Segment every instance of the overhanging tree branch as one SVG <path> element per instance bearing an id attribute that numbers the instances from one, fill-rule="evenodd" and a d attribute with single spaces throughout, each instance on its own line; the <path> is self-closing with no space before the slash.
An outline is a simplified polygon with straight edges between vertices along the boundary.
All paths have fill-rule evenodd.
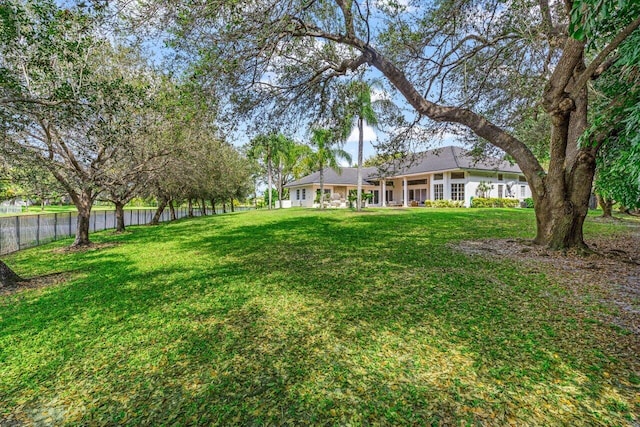
<path id="1" fill-rule="evenodd" d="M 594 59 L 581 74 L 571 89 L 571 94 L 569 95 L 573 98 L 579 93 L 593 76 L 601 65 L 605 62 L 609 54 L 610 54 L 634 31 L 640 26 L 640 15 L 617 34 L 614 38 Z"/>

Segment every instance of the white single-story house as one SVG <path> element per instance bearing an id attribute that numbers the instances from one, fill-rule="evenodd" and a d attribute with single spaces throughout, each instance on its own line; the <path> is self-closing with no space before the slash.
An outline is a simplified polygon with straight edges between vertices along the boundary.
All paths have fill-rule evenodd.
<path id="1" fill-rule="evenodd" d="M 443 200 L 462 201 L 465 207 L 470 207 L 472 197 L 479 197 L 483 194 L 478 188 L 483 181 L 492 189 L 485 191 L 485 197 L 517 199 L 521 201 L 531 197 L 531 191 L 523 174 L 518 166 L 502 160 L 492 158 L 480 160 L 474 159 L 465 149 L 455 146 L 448 146 L 417 154 L 412 160 L 390 164 L 383 168 L 373 167 L 363 167 L 363 192 L 372 193 L 372 199 L 368 206 L 422 206 L 426 200 Z M 328 168 L 324 170 L 324 190 L 331 206 L 340 207 L 348 206 L 347 198 L 350 190 L 357 189 L 357 169 L 352 167 L 341 167 L 338 171 Z M 320 191 L 319 172 L 315 172 L 290 183 L 285 186 L 289 191 L 291 206 L 314 207 Z"/>

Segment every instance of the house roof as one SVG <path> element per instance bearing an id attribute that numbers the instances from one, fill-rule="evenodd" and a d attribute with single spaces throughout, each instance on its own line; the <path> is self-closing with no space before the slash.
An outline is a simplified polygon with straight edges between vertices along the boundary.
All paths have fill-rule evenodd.
<path id="1" fill-rule="evenodd" d="M 489 158 L 475 159 L 469 152 L 463 148 L 455 146 L 447 146 L 416 154 L 413 158 L 391 165 L 387 167 L 388 172 L 387 176 L 399 176 L 416 174 L 428 172 L 451 170 L 459 169 L 468 170 L 476 170 L 495 171 L 517 173 L 521 173 L 520 169 L 517 165 L 513 165 L 506 161 L 495 158 Z"/>
<path id="2" fill-rule="evenodd" d="M 357 185 L 357 168 L 349 167 L 340 167 L 338 172 L 330 168 L 324 168 L 324 181 L 326 184 L 337 185 Z M 313 184 L 319 184 L 320 180 L 320 172 L 318 171 L 285 185 L 285 187 L 289 187 Z M 370 185 L 370 183 L 366 181 L 368 176 L 374 175 L 378 172 L 376 167 L 362 167 L 363 184 Z"/>
<path id="3" fill-rule="evenodd" d="M 387 178 L 439 171 L 456 170 L 478 170 L 513 173 L 522 173 L 518 165 L 513 165 L 506 161 L 495 158 L 474 159 L 467 150 L 456 146 L 447 146 L 416 154 L 409 159 L 394 162 L 381 168 L 373 167 L 363 168 L 363 184 L 372 184 L 367 181 L 379 179 L 384 174 Z M 324 171 L 324 183 L 331 185 L 357 185 L 357 168 L 341 167 L 341 174 L 327 167 Z M 284 187 L 292 187 L 319 183 L 319 172 L 315 172 L 289 184 Z"/>

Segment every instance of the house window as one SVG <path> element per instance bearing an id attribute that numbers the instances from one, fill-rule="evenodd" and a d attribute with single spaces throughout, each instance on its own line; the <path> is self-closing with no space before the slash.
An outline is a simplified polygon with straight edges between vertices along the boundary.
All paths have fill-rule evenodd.
<path id="1" fill-rule="evenodd" d="M 503 187 L 504 187 L 503 184 L 498 184 L 498 198 L 503 198 L 503 190 L 504 192 Z"/>
<path id="2" fill-rule="evenodd" d="M 503 181 L 504 179 L 503 174 L 498 174 L 498 181 Z"/>
<path id="3" fill-rule="evenodd" d="M 379 191 L 377 190 L 370 190 L 369 192 L 373 195 L 372 202 L 374 204 L 379 204 Z"/>
<path id="4" fill-rule="evenodd" d="M 437 180 L 443 180 L 443 174 L 441 173 L 436 173 L 435 175 L 434 173 L 434 178 L 432 179 Z"/>
<path id="5" fill-rule="evenodd" d="M 443 184 L 434 184 L 434 200 L 443 200 L 444 196 L 443 191 Z"/>
<path id="6" fill-rule="evenodd" d="M 425 179 L 422 179 L 418 180 L 411 180 L 407 182 L 407 185 L 418 185 L 427 184 L 427 180 Z"/>
<path id="7" fill-rule="evenodd" d="M 465 196 L 464 193 L 464 189 L 465 185 L 463 184 L 451 184 L 451 200 L 458 201 L 463 201 Z"/>
<path id="8" fill-rule="evenodd" d="M 465 173 L 463 172 L 451 172 L 451 179 L 464 179 L 465 177 Z"/>
<path id="9" fill-rule="evenodd" d="M 306 189 L 302 189 L 302 200 L 306 200 Z"/>
<path id="10" fill-rule="evenodd" d="M 300 200 L 300 189 L 297 189 L 296 192 L 296 200 Z"/>
<path id="11" fill-rule="evenodd" d="M 385 190 L 385 200 L 386 202 L 390 202 L 393 201 L 393 190 Z"/>
<path id="12" fill-rule="evenodd" d="M 527 182 L 526 178 L 523 176 L 519 176 L 519 179 L 518 177 L 519 182 Z"/>
<path id="13" fill-rule="evenodd" d="M 521 196 L 523 199 L 526 195 L 526 186 L 523 185 L 520 187 L 521 191 Z"/>

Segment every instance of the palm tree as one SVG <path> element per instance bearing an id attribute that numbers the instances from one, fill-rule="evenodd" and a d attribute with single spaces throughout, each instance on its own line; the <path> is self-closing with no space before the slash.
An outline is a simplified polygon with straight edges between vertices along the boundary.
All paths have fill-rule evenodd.
<path id="1" fill-rule="evenodd" d="M 373 127 L 377 127 L 379 123 L 376 110 L 381 110 L 393 112 L 397 109 L 391 100 L 385 99 L 380 99 L 372 102 L 371 93 L 373 88 L 382 88 L 382 83 L 378 80 L 368 82 L 361 80 L 351 82 L 347 85 L 345 95 L 347 99 L 345 107 L 346 112 L 345 125 L 349 132 L 356 123 L 359 131 L 358 150 L 357 175 L 357 210 L 361 211 L 362 191 L 363 142 L 364 122 Z"/>
<path id="2" fill-rule="evenodd" d="M 323 201 L 324 195 L 324 168 L 329 167 L 338 172 L 340 171 L 338 161 L 341 157 L 351 164 L 351 156 L 344 150 L 340 147 L 336 146 L 338 139 L 333 131 L 328 129 L 318 128 L 312 129 L 311 145 L 317 149 L 311 154 L 308 159 L 313 169 L 319 170 L 320 190 L 320 207 L 324 207 Z"/>
<path id="3" fill-rule="evenodd" d="M 281 134 L 272 133 L 259 135 L 250 141 L 249 146 L 248 154 L 250 158 L 261 161 L 266 167 L 268 191 L 268 208 L 272 209 L 272 199 L 273 177 L 274 163 L 280 167 L 280 160 L 286 157 L 288 151 L 293 144 L 293 141 Z M 282 189 L 279 188 L 280 207 L 282 207 Z"/>

